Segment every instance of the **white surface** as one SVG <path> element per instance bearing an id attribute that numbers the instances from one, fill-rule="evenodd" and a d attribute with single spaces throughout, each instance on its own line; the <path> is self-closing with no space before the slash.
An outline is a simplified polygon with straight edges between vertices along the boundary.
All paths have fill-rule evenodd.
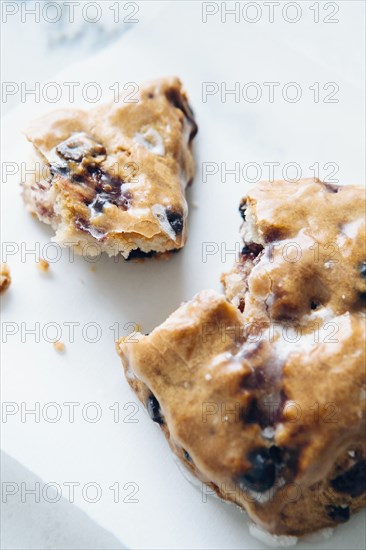
<path id="1" fill-rule="evenodd" d="M 203 288 L 219 288 L 219 274 L 233 262 L 233 254 L 211 256 L 202 262 L 202 242 L 217 243 L 219 250 L 234 249 L 238 238 L 238 203 L 247 186 L 229 176 L 225 184 L 218 175 L 202 182 L 200 162 L 298 162 L 306 175 L 314 163 L 338 162 L 340 169 L 337 176 L 344 182 L 364 182 L 363 93 L 361 83 L 364 3 L 342 3 L 341 22 L 335 25 L 313 24 L 307 16 L 295 26 L 285 23 L 223 24 L 216 18 L 206 24 L 201 23 L 201 3 L 178 3 L 173 6 L 162 3 L 160 14 L 148 24 L 144 23 L 101 54 L 66 69 L 56 81 L 97 81 L 106 90 L 114 82 L 138 82 L 166 74 L 179 74 L 187 87 L 200 129 L 196 142 L 197 176 L 189 195 L 199 208 L 191 208 L 187 248 L 168 262 L 123 263 L 101 258 L 92 273 L 88 261 L 78 258 L 71 264 L 65 252 L 47 276 L 40 273 L 29 255 L 24 263 L 19 253 L 8 259 L 14 282 L 2 301 L 2 321 L 28 324 L 58 322 L 62 329 L 61 339 L 66 345 L 65 355 L 55 353 L 52 344 L 42 339 L 38 344 L 31 335 L 22 344 L 19 331 L 3 346 L 2 401 L 33 405 L 57 402 L 63 414 L 60 422 L 35 421 L 29 416 L 24 423 L 18 413 L 2 423 L 2 448 L 45 482 L 57 482 L 67 497 L 66 482 L 81 483 L 75 491 L 75 504 L 130 548 L 264 548 L 264 544 L 250 537 L 248 524 L 242 512 L 213 498 L 203 502 L 202 495 L 186 481 L 170 455 L 164 438 L 137 403 L 134 424 L 126 421 L 131 409 L 123 406 L 136 401 L 121 374 L 120 362 L 114 350 L 112 325 L 138 322 L 147 333 L 181 303 Z M 280 101 L 254 103 L 213 100 L 201 102 L 202 81 L 227 82 L 228 88 L 235 82 L 300 82 L 305 98 L 295 104 Z M 2 240 L 26 244 L 30 249 L 38 241 L 42 250 L 53 232 L 25 213 L 15 177 L 3 184 Z M 27 120 L 51 105 L 27 103 L 6 117 L 3 130 L 3 161 L 23 161 L 26 149 L 20 130 Z M 338 529 L 331 540 L 317 543 L 316 548 L 363 548 L 365 537 L 363 513 Z M 339 104 L 314 103 L 308 87 L 315 82 L 323 83 L 335 81 L 340 85 Z M 112 484 L 138 484 L 137 502 L 113 502 Z M 80 488 L 90 481 L 100 485 L 102 498 L 92 505 L 83 499 Z M 97 402 L 103 414 L 100 422 L 88 423 L 80 414 L 83 404 Z M 102 336 L 96 344 L 84 341 L 81 328 L 91 321 L 100 324 Z M 66 402 L 78 402 L 74 423 L 68 422 Z M 77 321 L 74 344 L 69 342 L 65 322 Z M 115 423 L 109 406 L 120 403 L 120 422 Z M 122 488 L 122 500 L 131 491 Z M 311 544 L 303 542 L 297 548 L 309 548 Z"/>
<path id="2" fill-rule="evenodd" d="M 4 550 L 39 550 L 58 549 L 73 550 L 77 549 L 90 550 L 120 550 L 124 548 L 118 540 L 91 520 L 86 514 L 78 509 L 72 504 L 63 498 L 57 503 L 43 501 L 37 504 L 30 498 L 26 502 L 22 502 L 20 491 L 16 496 L 8 500 L 8 503 L 1 506 L 1 532 L 0 547 Z M 36 483 L 42 484 L 42 480 L 24 468 L 16 461 L 4 453 L 1 453 L 2 481 L 11 480 L 19 485 L 26 483 L 28 487 L 35 487 Z"/>
<path id="3" fill-rule="evenodd" d="M 116 0 L 102 0 L 99 4 L 102 14 L 99 21 L 92 23 L 83 14 L 84 7 L 88 0 L 81 0 L 74 8 L 74 16 L 72 20 L 69 9 L 63 0 L 51 2 L 60 6 L 59 19 L 53 23 L 42 17 L 43 4 L 51 3 L 37 0 L 18 0 L 18 12 L 6 15 L 6 8 L 2 7 L 1 44 L 1 76 L 3 82 L 18 84 L 20 91 L 22 83 L 29 89 L 35 89 L 35 83 L 50 81 L 61 70 L 92 55 L 125 33 L 136 29 L 142 21 L 148 20 L 150 16 L 159 10 L 159 2 L 149 2 L 139 3 L 140 8 L 136 17 L 138 23 L 122 21 L 131 13 L 131 8 L 124 9 L 125 3 L 121 3 L 119 12 L 115 12 Z M 2 113 L 7 113 L 22 100 L 20 92 L 8 96 L 1 104 Z M 30 12 L 27 16 L 25 10 L 36 10 L 37 3 L 40 16 L 38 21 Z M 2 2 L 9 5 L 9 12 L 16 2 Z M 53 18 L 51 7 L 48 17 Z M 90 10 L 90 18 L 94 14 Z"/>

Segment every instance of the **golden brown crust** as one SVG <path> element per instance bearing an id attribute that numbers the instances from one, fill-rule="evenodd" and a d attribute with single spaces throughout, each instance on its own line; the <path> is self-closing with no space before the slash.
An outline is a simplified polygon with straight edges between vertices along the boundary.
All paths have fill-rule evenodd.
<path id="1" fill-rule="evenodd" d="M 24 197 L 28 206 L 43 221 L 52 225 L 56 230 L 56 240 L 62 244 L 74 244 L 76 252 L 83 253 L 83 245 L 95 244 L 94 253 L 105 251 L 112 256 L 121 252 L 126 258 L 132 250 L 162 252 L 182 248 L 186 239 L 187 206 L 184 193 L 187 184 L 193 180 L 194 166 L 191 150 L 191 143 L 197 128 L 180 80 L 172 77 L 152 82 L 140 88 L 136 102 L 130 103 L 126 97 L 120 97 L 118 103 L 110 103 L 87 112 L 78 110 L 57 111 L 34 122 L 26 132 L 27 137 L 34 147 L 40 167 L 36 179 L 24 182 Z M 87 255 L 93 254 L 93 247 L 87 247 Z"/>
<path id="2" fill-rule="evenodd" d="M 234 270 L 237 277 L 234 286 L 229 275 L 223 277 L 233 304 L 212 291 L 204 291 L 179 309 L 149 335 L 138 335 L 138 343 L 119 342 L 118 347 L 129 383 L 164 431 L 173 450 L 200 480 L 210 484 L 222 498 L 233 501 L 246 509 L 251 517 L 272 533 L 298 535 L 347 521 L 350 514 L 365 506 L 366 486 L 366 447 L 364 442 L 366 409 L 365 354 L 365 317 L 363 312 L 365 231 L 360 220 L 364 205 L 363 191 L 356 187 L 343 188 L 336 193 L 316 180 L 305 180 L 295 185 L 284 182 L 261 184 L 246 196 L 245 221 L 242 228 L 245 250 Z M 339 245 L 338 265 L 323 267 L 329 260 L 322 247 L 333 241 Z M 284 260 L 284 247 L 288 241 L 297 244 L 303 252 L 296 263 Z M 319 245 L 317 261 L 310 262 L 309 249 L 314 241 Z M 236 289 L 240 290 L 242 302 L 238 303 Z M 269 254 L 270 244 L 272 248 L 273 262 Z"/>
<path id="3" fill-rule="evenodd" d="M 354 309 L 361 310 L 365 303 L 359 298 L 366 290 L 366 277 L 360 277 L 360 270 L 365 260 L 365 190 L 356 186 L 335 186 L 323 183 L 316 179 L 306 179 L 299 182 L 278 181 L 261 183 L 250 191 L 243 202 L 242 209 L 246 218 L 242 226 L 242 236 L 247 248 L 259 243 L 265 250 L 251 257 L 250 252 L 241 255 L 232 272 L 223 276 L 228 298 L 232 300 L 236 296 L 235 283 L 242 292 L 249 291 L 245 305 L 245 319 L 251 319 L 251 308 L 258 322 L 259 311 L 264 318 L 281 321 L 285 319 L 301 319 L 312 311 L 311 306 L 318 308 L 327 308 L 338 315 Z"/>
<path id="4" fill-rule="evenodd" d="M 1 263 L 0 276 L 0 293 L 2 293 L 6 291 L 9 287 L 11 283 L 11 279 L 10 270 L 7 264 L 5 263 Z"/>

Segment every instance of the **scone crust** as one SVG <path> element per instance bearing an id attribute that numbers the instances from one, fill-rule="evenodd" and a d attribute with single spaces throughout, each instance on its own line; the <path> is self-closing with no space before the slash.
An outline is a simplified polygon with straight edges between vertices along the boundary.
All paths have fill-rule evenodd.
<path id="1" fill-rule="evenodd" d="M 9 287 L 11 283 L 11 276 L 9 266 L 5 263 L 1 263 L 0 272 L 0 294 L 1 294 L 6 291 Z"/>

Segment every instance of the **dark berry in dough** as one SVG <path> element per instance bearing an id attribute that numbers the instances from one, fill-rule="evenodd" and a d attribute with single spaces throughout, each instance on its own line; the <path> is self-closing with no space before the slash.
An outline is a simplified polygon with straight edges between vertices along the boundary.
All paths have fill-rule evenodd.
<path id="1" fill-rule="evenodd" d="M 270 455 L 268 449 L 264 448 L 254 449 L 249 455 L 248 458 L 251 465 L 250 469 L 244 474 L 240 476 L 239 483 L 245 487 L 258 492 L 264 492 L 269 489 L 274 485 L 276 477 L 276 471 L 274 462 Z"/>
<path id="2" fill-rule="evenodd" d="M 156 398 L 153 394 L 151 394 L 148 400 L 147 405 L 147 409 L 152 420 L 160 425 L 164 423 L 163 416 L 162 416 L 159 403 Z"/>
<path id="3" fill-rule="evenodd" d="M 188 452 L 184 449 L 183 448 L 183 453 L 185 460 L 190 461 L 188 462 L 192 462 L 192 459 Z"/>
<path id="4" fill-rule="evenodd" d="M 175 233 L 175 234 L 179 235 L 183 230 L 184 223 L 183 221 L 183 217 L 181 213 L 174 210 L 168 209 L 166 211 L 167 218 L 169 222 L 170 225 Z"/>
<path id="5" fill-rule="evenodd" d="M 255 243 L 251 243 L 246 245 L 242 248 L 242 249 L 241 253 L 243 257 L 250 257 L 250 259 L 253 259 L 258 256 L 263 249 L 263 246 L 259 244 Z"/>
<path id="6" fill-rule="evenodd" d="M 246 203 L 241 203 L 239 207 L 239 212 L 241 216 L 244 221 L 246 220 L 246 211 L 247 207 Z"/>
<path id="7" fill-rule="evenodd" d="M 358 497 L 366 491 L 366 460 L 362 460 L 357 462 L 354 466 L 343 474 L 342 474 L 331 481 L 331 484 L 334 489 L 339 492 L 348 494 L 352 497 Z"/>
<path id="8" fill-rule="evenodd" d="M 338 193 L 339 189 L 340 189 L 338 185 L 330 183 L 324 182 L 323 181 L 323 185 L 326 191 L 330 193 Z"/>
<path id="9" fill-rule="evenodd" d="M 131 251 L 126 259 L 126 261 L 131 261 L 137 259 L 144 259 L 149 258 L 155 255 L 156 253 L 155 251 L 143 252 L 138 248 Z"/>
<path id="10" fill-rule="evenodd" d="M 331 506 L 327 506 L 327 515 L 333 520 L 338 523 L 343 523 L 348 521 L 350 517 L 350 510 L 348 506 L 343 507 L 341 506 L 337 506 L 329 505 Z"/>

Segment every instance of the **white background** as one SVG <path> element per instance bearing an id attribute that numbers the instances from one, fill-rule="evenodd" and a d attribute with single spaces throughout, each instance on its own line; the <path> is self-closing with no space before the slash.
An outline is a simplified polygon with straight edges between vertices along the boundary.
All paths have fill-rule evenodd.
<path id="1" fill-rule="evenodd" d="M 124 380 L 114 346 L 113 323 L 139 322 L 146 333 L 168 316 L 181 302 L 203 288 L 220 288 L 219 275 L 231 263 L 238 238 L 237 204 L 250 183 L 219 172 L 203 181 L 202 163 L 226 163 L 229 169 L 238 161 L 241 168 L 256 162 L 268 178 L 264 162 L 280 162 L 278 178 L 286 162 L 298 163 L 304 175 L 313 175 L 310 167 L 319 162 L 321 177 L 327 178 L 326 162 L 339 165 L 335 177 L 343 183 L 364 183 L 364 92 L 363 88 L 364 2 L 337 2 L 339 23 L 325 23 L 324 18 L 331 13 L 320 6 L 320 22 L 314 23 L 313 2 L 299 2 L 303 16 L 295 24 L 284 20 L 282 3 L 270 24 L 267 10 L 261 2 L 262 16 L 257 23 L 248 23 L 242 13 L 237 23 L 231 15 L 222 23 L 220 10 L 203 24 L 201 2 L 139 2 L 138 23 L 116 25 L 106 15 L 94 26 L 79 19 L 72 25 L 28 21 L 22 24 L 19 11 L 2 25 L 2 80 L 30 86 L 42 81 L 99 83 L 103 90 L 102 101 L 111 99 L 111 83 L 139 82 L 168 74 L 178 74 L 186 84 L 200 127 L 196 142 L 197 176 L 188 197 L 192 204 L 187 247 L 169 261 L 125 264 L 102 258 L 91 272 L 91 264 L 80 258 L 71 263 L 65 253 L 45 277 L 36 270 L 34 256 L 17 253 L 8 259 L 13 275 L 13 284 L 2 300 L 2 323 L 59 323 L 67 353 L 59 356 L 43 337 L 38 344 L 31 335 L 21 341 L 21 327 L 2 349 L 2 400 L 30 406 L 35 403 L 96 402 L 102 408 L 102 421 L 92 424 L 78 415 L 74 423 L 67 422 L 65 406 L 60 423 L 34 422 L 30 416 L 24 424 L 19 413 L 2 422 L 3 480 L 21 484 L 56 482 L 63 488 L 65 482 L 98 483 L 104 492 L 99 502 L 91 505 L 77 490 L 74 505 L 63 499 L 57 504 L 20 502 L 20 492 L 2 506 L 2 548 L 119 548 L 123 545 L 134 548 L 264 548 L 249 535 L 247 519 L 237 510 L 214 499 L 203 502 L 200 492 L 189 484 L 171 457 L 164 439 L 139 406 L 134 423 L 126 422 L 129 403 L 137 403 Z M 2 180 L 2 240 L 32 248 L 37 242 L 43 251 L 53 233 L 27 215 L 19 197 L 18 175 Z M 38 113 L 68 104 L 66 97 L 56 104 L 15 94 L 1 105 L 7 114 L 3 124 L 2 157 L 5 162 L 20 162 L 26 158 L 27 148 L 20 129 Z M 315 544 L 317 548 L 363 548 L 365 536 L 362 513 L 338 530 L 331 540 Z M 218 94 L 202 100 L 204 82 L 213 82 L 222 88 L 255 81 L 264 95 L 257 103 Z M 117 482 L 138 484 L 138 503 L 114 503 L 110 486 Z M 103 331 L 99 342 L 87 342 L 80 329 L 90 322 L 98 323 Z M 281 92 L 288 82 L 296 82 L 303 92 L 296 104 L 283 99 Z M 324 86 L 329 82 L 338 84 L 337 103 L 325 103 Z M 273 104 L 269 102 L 264 82 L 280 82 Z M 79 322 L 74 344 L 68 341 L 65 322 Z M 208 243 L 215 243 L 215 254 L 203 261 L 202 248 Z M 117 401 L 121 408 L 120 422 L 115 423 L 110 408 Z M 317 81 L 321 89 L 320 102 L 315 102 L 311 87 Z M 92 106 L 79 95 L 76 104 L 88 108 Z M 311 548 L 310 542 L 301 542 L 297 548 Z M 108 13 L 108 2 L 102 3 L 104 14 Z"/>

